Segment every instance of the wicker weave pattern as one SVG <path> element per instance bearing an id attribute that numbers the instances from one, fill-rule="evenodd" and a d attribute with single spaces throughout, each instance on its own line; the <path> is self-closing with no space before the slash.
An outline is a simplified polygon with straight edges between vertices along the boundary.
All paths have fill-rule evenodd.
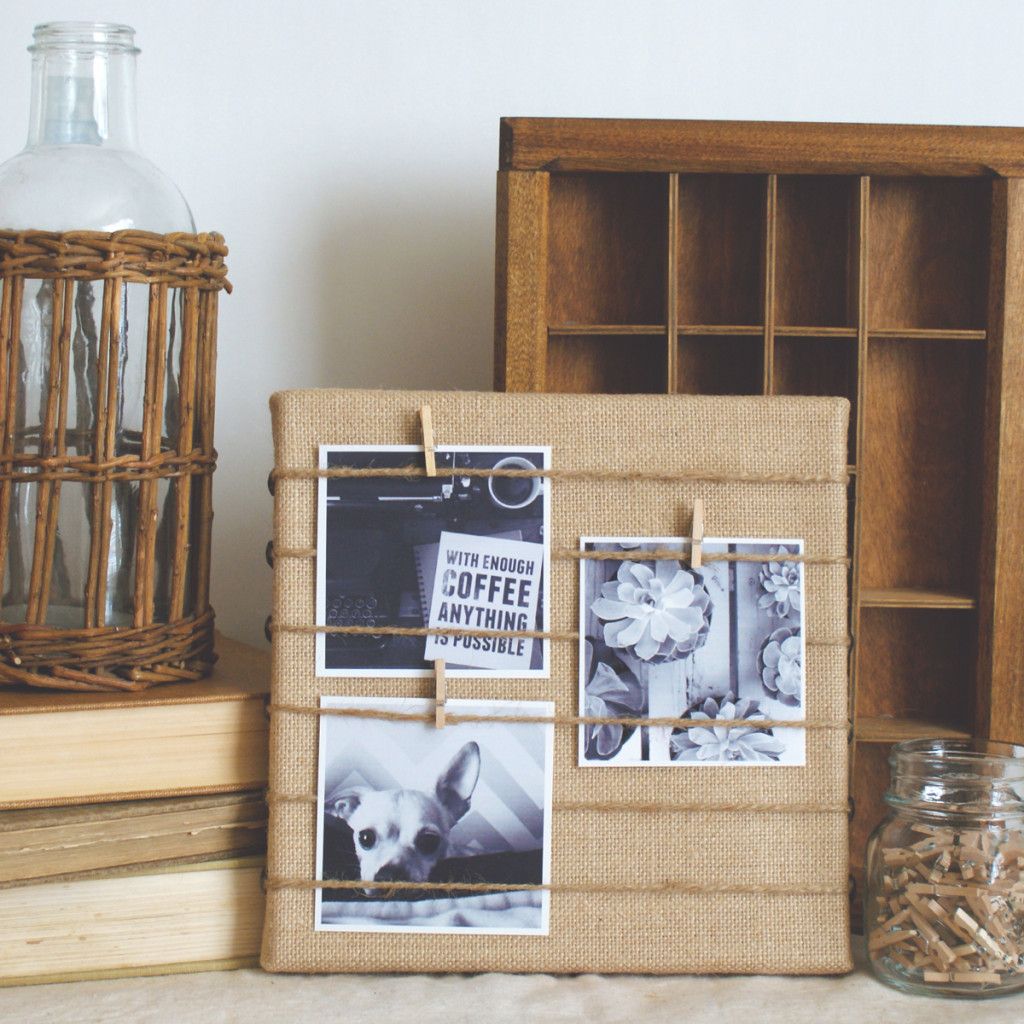
<path id="1" fill-rule="evenodd" d="M 53 233 L 0 231 L 0 397 L 0 578 L 10 557 L 9 516 L 19 488 L 35 487 L 35 523 L 24 621 L 6 621 L 0 606 L 0 683 L 89 690 L 139 689 L 156 683 L 202 678 L 213 664 L 213 614 L 208 604 L 212 510 L 214 389 L 218 292 L 230 289 L 224 262 L 227 249 L 220 234 L 156 234 L 138 231 Z M 83 628 L 64 629 L 47 622 L 58 530 L 62 483 L 87 484 L 90 536 L 84 577 Z M 69 425 L 76 282 L 99 281 L 102 293 L 95 359 L 95 414 L 88 429 Z M 42 410 L 19 408 L 20 334 L 27 279 L 52 282 L 52 318 Z M 105 622 L 115 482 L 137 482 L 131 624 L 116 627 Z M 140 430 L 118 432 L 127 396 L 119 394 L 119 371 L 123 363 L 121 327 L 126 284 L 148 285 L 144 394 Z M 171 555 L 167 614 L 158 616 L 154 594 L 158 537 L 158 484 L 162 479 L 171 488 Z M 168 381 L 168 317 L 178 291 L 180 346 Z M 164 432 L 165 405 L 174 406 L 173 437 Z M 194 602 L 187 602 L 188 575 L 193 579 Z"/>
<path id="2" fill-rule="evenodd" d="M 82 231 L 59 233 L 36 231 L 0 231 L 0 279 L 16 276 L 44 279 L 100 280 L 110 278 L 126 281 L 175 287 L 190 286 L 206 291 L 231 290 L 224 261 L 228 251 L 222 236 L 216 233 L 202 234 L 174 233 L 165 235 L 134 230 L 109 233 Z"/>

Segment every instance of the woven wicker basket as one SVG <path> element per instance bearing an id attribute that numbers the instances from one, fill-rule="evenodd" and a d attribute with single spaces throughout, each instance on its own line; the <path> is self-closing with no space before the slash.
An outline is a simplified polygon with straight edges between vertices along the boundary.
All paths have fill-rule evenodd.
<path id="1" fill-rule="evenodd" d="M 209 605 L 215 365 L 218 292 L 229 288 L 224 261 L 227 250 L 219 234 L 0 232 L 0 623 L 0 683 L 77 690 L 132 690 L 163 682 L 199 679 L 213 664 L 213 613 Z M 32 360 L 39 380 L 35 385 L 27 368 Z"/>

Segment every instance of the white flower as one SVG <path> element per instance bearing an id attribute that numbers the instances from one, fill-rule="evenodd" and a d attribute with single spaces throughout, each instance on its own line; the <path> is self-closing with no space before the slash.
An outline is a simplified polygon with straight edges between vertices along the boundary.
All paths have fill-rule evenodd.
<path id="1" fill-rule="evenodd" d="M 709 697 L 701 706 L 701 710 L 692 710 L 688 717 L 692 720 L 709 721 L 708 727 L 698 726 L 681 729 L 672 736 L 671 743 L 674 758 L 678 760 L 724 762 L 737 761 L 761 763 L 776 761 L 785 749 L 785 743 L 767 731 L 756 727 L 757 721 L 765 718 L 757 701 L 746 699 L 736 702 L 726 699 L 720 705 Z M 734 721 L 739 719 L 751 721 L 751 728 L 714 726 L 714 721 Z"/>
<path id="2" fill-rule="evenodd" d="M 799 705 L 802 698 L 803 674 L 800 630 L 794 627 L 780 627 L 767 637 L 758 655 L 758 666 L 760 670 L 762 683 L 766 692 L 786 704 Z"/>
<path id="3" fill-rule="evenodd" d="M 764 592 L 758 600 L 758 606 L 781 618 L 787 617 L 791 610 L 801 611 L 802 597 L 800 586 L 800 573 L 798 563 L 781 559 L 769 562 L 760 570 L 759 583 Z M 785 548 L 781 547 L 770 553 L 777 556 L 784 556 L 791 553 Z"/>
<path id="4" fill-rule="evenodd" d="M 604 623 L 604 638 L 609 647 L 628 650 L 644 661 L 663 661 L 683 657 L 702 646 L 709 631 L 712 607 L 710 596 L 699 575 L 670 560 L 658 560 L 652 569 L 648 564 L 626 560 L 620 564 L 616 579 L 602 585 L 601 595 L 590 608 Z"/>

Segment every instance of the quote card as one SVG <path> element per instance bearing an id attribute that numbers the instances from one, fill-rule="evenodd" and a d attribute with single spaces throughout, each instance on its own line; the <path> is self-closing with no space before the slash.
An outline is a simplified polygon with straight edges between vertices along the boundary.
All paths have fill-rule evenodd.
<path id="1" fill-rule="evenodd" d="M 446 532 L 441 532 L 427 628 L 437 627 L 516 632 L 534 629 L 544 564 L 544 545 L 527 542 Z M 427 638 L 424 657 L 428 660 L 440 659 L 475 668 L 515 670 L 529 669 L 534 639 L 521 637 L 431 636 Z"/>

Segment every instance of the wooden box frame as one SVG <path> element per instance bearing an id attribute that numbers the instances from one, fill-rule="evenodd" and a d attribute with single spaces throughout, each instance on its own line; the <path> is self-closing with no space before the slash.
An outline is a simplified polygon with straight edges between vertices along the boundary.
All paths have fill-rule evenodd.
<path id="1" fill-rule="evenodd" d="M 890 743 L 915 736 L 969 736 L 1024 742 L 1024 168 L 1024 129 L 870 125 L 508 118 L 502 121 L 497 211 L 495 386 L 510 391 L 838 394 L 851 399 L 850 474 L 852 796 L 851 865 L 860 874 L 866 837 L 882 815 Z"/>

